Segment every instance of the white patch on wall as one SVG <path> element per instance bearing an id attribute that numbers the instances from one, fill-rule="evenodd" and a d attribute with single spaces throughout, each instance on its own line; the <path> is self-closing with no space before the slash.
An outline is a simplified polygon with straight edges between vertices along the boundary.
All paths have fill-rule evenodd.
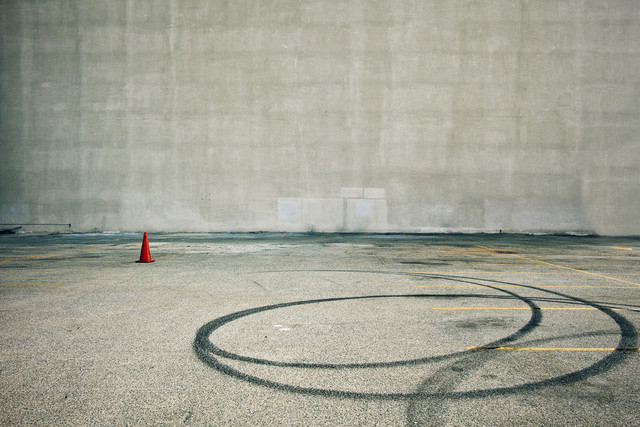
<path id="1" fill-rule="evenodd" d="M 362 198 L 363 196 L 363 188 L 361 187 L 342 187 L 341 190 L 341 197 L 344 198 Z"/>
<path id="2" fill-rule="evenodd" d="M 302 216 L 302 210 L 301 203 L 299 199 L 278 199 L 278 221 L 299 221 Z"/>
<path id="3" fill-rule="evenodd" d="M 387 221 L 387 202 L 385 188 L 361 187 L 341 187 L 340 192 L 340 197 L 324 197 L 278 198 L 278 219 L 280 228 L 292 231 L 304 229 L 318 231 L 386 231 L 389 227 Z"/>
<path id="4" fill-rule="evenodd" d="M 2 207 L 2 221 L 13 222 L 18 222 L 25 219 L 29 214 L 29 204 L 3 204 Z"/>
<path id="5" fill-rule="evenodd" d="M 364 188 L 364 198 L 367 199 L 385 199 L 385 189 L 383 188 Z"/>
<path id="6" fill-rule="evenodd" d="M 366 218 L 371 217 L 371 205 L 369 201 L 365 200 L 356 200 L 355 205 L 355 216 L 359 218 Z"/>

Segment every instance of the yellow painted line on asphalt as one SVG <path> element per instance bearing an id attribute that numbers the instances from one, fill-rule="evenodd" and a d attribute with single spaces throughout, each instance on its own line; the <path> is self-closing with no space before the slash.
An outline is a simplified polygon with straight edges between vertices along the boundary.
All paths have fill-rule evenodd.
<path id="1" fill-rule="evenodd" d="M 557 275 L 557 273 L 551 272 L 543 272 L 521 271 L 516 271 L 512 272 L 508 271 L 460 271 L 456 272 L 442 271 L 430 271 L 432 272 L 424 271 L 410 271 L 408 272 L 403 272 L 403 273 L 426 274 L 432 274 L 436 275 L 438 274 L 449 275 L 472 274 L 470 275 L 487 274 L 519 274 L 542 275 Z"/>
<path id="2" fill-rule="evenodd" d="M 633 249 L 634 248 L 626 247 L 610 246 L 610 248 L 615 249 L 628 251 L 632 251 Z"/>
<path id="3" fill-rule="evenodd" d="M 537 285 L 531 287 L 540 288 L 585 288 L 608 289 L 638 289 L 638 287 L 624 286 L 602 286 L 580 285 Z M 435 287 L 476 287 L 481 285 L 470 284 L 466 285 L 451 284 L 446 285 L 412 285 L 412 287 L 422 288 Z M 500 288 L 509 287 L 518 287 L 522 288 L 524 286 L 518 285 L 494 284 L 491 284 L 492 287 Z"/>
<path id="4" fill-rule="evenodd" d="M 525 310 L 529 311 L 533 309 L 530 307 L 431 307 L 432 310 Z M 597 310 L 596 308 L 588 307 L 557 308 L 548 308 L 542 307 L 538 310 Z"/>
<path id="5" fill-rule="evenodd" d="M 22 283 L 14 284 L 16 283 L 8 284 L 4 284 L 0 283 L 0 287 L 17 286 L 63 286 L 63 284 L 57 283 Z"/>
<path id="6" fill-rule="evenodd" d="M 613 277 L 578 269 L 551 263 L 544 261 L 534 259 L 511 253 L 508 253 L 508 255 L 522 259 L 554 267 L 568 270 L 584 274 L 598 277 L 616 281 L 630 284 L 640 286 L 640 284 L 633 282 Z M 498 250 L 479 245 L 476 245 L 491 252 L 498 253 L 505 253 Z"/>
<path id="7" fill-rule="evenodd" d="M 482 350 L 496 350 L 519 351 L 543 351 L 550 352 L 548 351 L 569 352 L 638 352 L 640 349 L 635 347 L 627 348 L 609 348 L 587 347 L 580 348 L 566 347 L 523 347 L 501 346 L 478 346 L 476 347 L 466 347 L 467 350 L 481 351 Z"/>
<path id="8" fill-rule="evenodd" d="M 530 307 L 431 307 L 432 310 L 525 310 L 529 311 L 533 309 Z M 588 311 L 601 310 L 594 307 L 541 307 L 537 309 L 540 310 L 575 311 Z M 610 310 L 617 311 L 640 311 L 640 309 L 616 308 L 610 308 Z"/>

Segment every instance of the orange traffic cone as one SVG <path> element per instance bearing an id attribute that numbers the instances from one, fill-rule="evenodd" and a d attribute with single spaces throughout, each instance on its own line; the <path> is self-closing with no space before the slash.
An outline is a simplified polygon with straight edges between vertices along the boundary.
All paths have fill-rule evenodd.
<path id="1" fill-rule="evenodd" d="M 147 234 L 145 231 L 141 250 L 140 259 L 135 262 L 140 263 L 148 263 L 153 262 L 156 260 L 151 260 L 148 241 Z"/>

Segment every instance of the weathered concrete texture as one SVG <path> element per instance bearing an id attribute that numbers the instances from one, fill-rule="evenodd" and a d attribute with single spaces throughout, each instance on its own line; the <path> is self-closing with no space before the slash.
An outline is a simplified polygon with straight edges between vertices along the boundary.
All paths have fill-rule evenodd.
<path id="1" fill-rule="evenodd" d="M 640 234 L 640 85 L 640 3 L 634 0 L 370 1 L 231 1 L 125 0 L 9 1 L 0 2 L 1 69 L 0 82 L 0 223 L 72 223 L 75 230 L 134 230 L 197 231 L 230 230 L 403 231 L 591 231 L 604 234 Z M 377 189 L 368 198 L 364 189 Z"/>

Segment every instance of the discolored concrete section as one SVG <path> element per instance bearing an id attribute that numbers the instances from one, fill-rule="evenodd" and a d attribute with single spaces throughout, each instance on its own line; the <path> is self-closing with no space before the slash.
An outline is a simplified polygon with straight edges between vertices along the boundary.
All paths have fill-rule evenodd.
<path id="1" fill-rule="evenodd" d="M 637 331 L 640 320 L 640 238 L 497 235 L 406 235 L 262 234 L 148 234 L 153 264 L 137 264 L 143 234 L 94 234 L 0 237 L 0 369 L 0 425 L 107 425 L 543 425 L 633 425 L 638 415 L 640 381 L 635 374 L 640 366 Z"/>

